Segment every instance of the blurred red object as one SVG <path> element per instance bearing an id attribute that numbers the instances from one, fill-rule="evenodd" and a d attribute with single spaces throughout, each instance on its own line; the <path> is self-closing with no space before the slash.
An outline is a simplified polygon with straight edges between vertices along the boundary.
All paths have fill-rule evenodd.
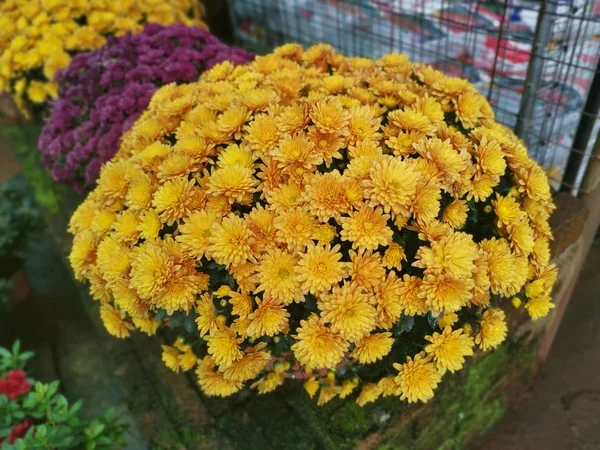
<path id="1" fill-rule="evenodd" d="M 10 370 L 3 379 L 0 379 L 0 393 L 5 394 L 10 401 L 30 391 L 31 387 L 28 381 L 27 381 L 25 372 L 21 370 Z"/>

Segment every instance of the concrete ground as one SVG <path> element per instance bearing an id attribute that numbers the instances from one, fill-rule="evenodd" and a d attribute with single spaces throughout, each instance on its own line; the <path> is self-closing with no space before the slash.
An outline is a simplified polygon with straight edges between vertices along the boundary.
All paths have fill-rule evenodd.
<path id="1" fill-rule="evenodd" d="M 559 329 L 548 359 L 531 391 L 507 413 L 503 420 L 489 433 L 485 441 L 473 448 L 489 450 L 600 450 L 600 280 L 598 276 L 600 264 L 600 241 L 598 237 L 591 249 L 574 293 Z"/>

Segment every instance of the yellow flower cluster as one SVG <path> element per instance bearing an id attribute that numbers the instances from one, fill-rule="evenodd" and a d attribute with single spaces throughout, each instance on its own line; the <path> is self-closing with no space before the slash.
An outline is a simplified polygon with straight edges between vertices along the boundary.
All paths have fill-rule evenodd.
<path id="1" fill-rule="evenodd" d="M 145 24 L 154 22 L 166 25 L 177 23 L 204 25 L 200 19 L 202 12 L 200 2 L 193 0 L 127 0 L 121 1 L 99 0 L 5 0 L 0 2 L 0 91 L 9 91 L 22 111 L 28 115 L 32 107 L 57 96 L 57 85 L 54 81 L 55 72 L 69 65 L 72 55 L 78 52 L 87 51 L 103 46 L 107 36 L 139 32 Z"/>
<path id="2" fill-rule="evenodd" d="M 196 371 L 201 389 L 208 395 L 228 396 L 249 385 L 264 393 L 277 388 L 287 377 L 304 378 L 307 392 L 322 404 L 337 396 L 344 398 L 362 384 L 357 402 L 362 405 L 380 396 L 395 395 L 410 402 L 429 400 L 445 372 L 459 371 L 477 344 L 483 351 L 498 346 L 507 336 L 506 316 L 500 306 L 517 297 L 526 300 L 525 307 L 533 319 L 546 315 L 552 306 L 549 295 L 556 277 L 556 267 L 550 264 L 548 216 L 554 207 L 544 171 L 528 157 L 525 146 L 506 128 L 496 123 L 488 103 L 467 81 L 447 77 L 428 66 L 410 63 L 405 55 L 391 54 L 376 60 L 344 57 L 323 44 L 305 50 L 290 43 L 248 65 L 235 67 L 225 62 L 206 72 L 196 84 L 163 87 L 155 94 L 148 109 L 128 133 L 116 158 L 103 167 L 97 187 L 73 215 L 69 229 L 75 236 L 70 261 L 78 278 L 90 280 L 92 295 L 111 311 L 104 318 L 109 332 L 123 338 L 134 327 L 152 334 L 160 323 L 170 323 L 168 316 L 194 320 L 198 331 L 186 337 L 197 353 Z M 173 370 L 190 369 L 194 358 L 180 341 L 175 347 L 165 347 L 163 358 Z M 404 331 L 423 346 L 415 356 L 405 347 Z M 407 332 L 406 319 L 415 325 Z"/>

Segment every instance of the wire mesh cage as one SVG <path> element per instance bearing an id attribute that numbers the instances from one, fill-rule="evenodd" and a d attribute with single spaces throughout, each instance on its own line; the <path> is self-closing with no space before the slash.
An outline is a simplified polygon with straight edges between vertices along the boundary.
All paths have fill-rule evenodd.
<path id="1" fill-rule="evenodd" d="M 580 191 L 589 160 L 594 157 L 594 147 L 600 124 L 598 117 L 600 90 L 599 60 L 600 56 L 600 0 L 540 1 L 521 0 L 489 1 L 449 0 L 230 0 L 230 9 L 236 41 L 261 53 L 286 42 L 299 42 L 307 45 L 324 41 L 347 55 L 377 57 L 390 52 L 406 53 L 414 61 L 428 63 L 450 75 L 469 79 L 489 100 L 495 111 L 497 120 L 512 128 L 528 145 L 531 155 L 545 168 L 554 187 L 576 193 Z"/>

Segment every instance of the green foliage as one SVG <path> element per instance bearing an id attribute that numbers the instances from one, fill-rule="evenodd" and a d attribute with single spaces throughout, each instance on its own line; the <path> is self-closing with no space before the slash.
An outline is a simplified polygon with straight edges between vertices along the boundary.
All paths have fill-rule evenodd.
<path id="1" fill-rule="evenodd" d="M 2 347 L 0 347 L 0 378 L 4 377 L 8 371 L 15 370 L 23 370 L 28 360 L 33 357 L 34 353 L 32 352 L 21 352 L 20 341 L 16 341 L 10 350 Z"/>
<path id="2" fill-rule="evenodd" d="M 27 380 L 34 386 L 30 391 L 11 400 L 4 394 L 0 394 L 0 440 L 4 439 L 4 443 L 0 446 L 1 450 L 62 449 L 109 450 L 124 448 L 123 435 L 128 427 L 121 423 L 114 410 L 110 409 L 101 415 L 90 420 L 85 420 L 79 417 L 82 404 L 81 400 L 70 404 L 66 397 L 59 393 L 59 382 L 55 381 L 48 384 L 32 380 Z M 34 356 L 32 352 L 21 352 L 18 340 L 11 350 L 0 348 L 0 378 L 5 376 L 8 371 L 24 369 L 28 359 Z M 34 423 L 27 431 L 24 437 L 18 439 L 11 445 L 6 438 L 15 425 L 22 423 L 27 418 Z"/>
<path id="3" fill-rule="evenodd" d="M 24 174 L 33 188 L 35 199 L 40 206 L 52 213 L 58 212 L 61 198 L 64 194 L 66 187 L 61 185 L 54 180 L 51 175 L 43 166 L 41 160 L 41 155 L 37 149 L 37 140 L 41 129 L 41 125 L 34 122 L 4 127 L 4 134 L 11 139 L 15 151 L 19 157 L 22 165 Z"/>
<path id="4" fill-rule="evenodd" d="M 32 198 L 28 195 L 24 186 L 19 186 L 15 179 L 4 183 L 0 187 L 0 256 L 8 256 L 12 255 L 23 247 L 32 234 L 38 231 L 42 228 L 43 222 L 40 210 L 36 206 Z"/>

